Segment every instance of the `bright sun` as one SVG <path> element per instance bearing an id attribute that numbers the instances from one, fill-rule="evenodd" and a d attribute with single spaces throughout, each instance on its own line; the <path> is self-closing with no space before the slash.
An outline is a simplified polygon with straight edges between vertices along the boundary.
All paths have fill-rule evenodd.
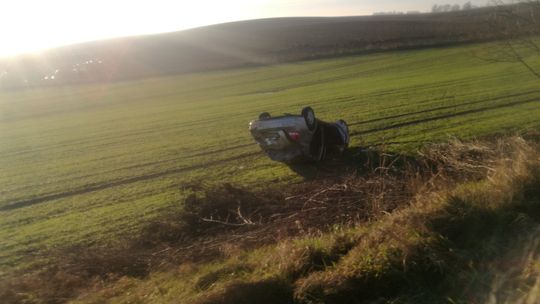
<path id="1" fill-rule="evenodd" d="M 0 5 L 3 13 L 0 19 L 0 56 L 7 56 L 27 52 L 36 52 L 46 48 L 73 43 L 122 36 L 154 33 L 179 30 L 204 25 L 237 20 L 262 17 L 270 0 L 196 1 L 185 1 L 155 0 L 151 1 L 121 0 L 96 0 L 92 1 L 82 0 L 51 0 L 47 1 L 37 0 L 5 0 Z"/>

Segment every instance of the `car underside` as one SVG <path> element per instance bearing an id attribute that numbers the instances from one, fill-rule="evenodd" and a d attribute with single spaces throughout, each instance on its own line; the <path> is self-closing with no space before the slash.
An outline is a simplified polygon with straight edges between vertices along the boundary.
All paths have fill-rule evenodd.
<path id="1" fill-rule="evenodd" d="M 335 150 L 341 153 L 348 145 L 349 139 L 348 128 L 346 124 L 343 120 L 339 120 L 334 123 L 325 122 L 316 118 L 313 109 L 307 107 L 302 110 L 301 115 L 286 114 L 278 117 L 272 117 L 266 112 L 261 114 L 258 119 L 250 122 L 249 130 L 255 140 L 266 154 L 273 160 L 287 163 L 306 162 L 319 162 L 325 159 L 327 153 L 331 150 Z"/>

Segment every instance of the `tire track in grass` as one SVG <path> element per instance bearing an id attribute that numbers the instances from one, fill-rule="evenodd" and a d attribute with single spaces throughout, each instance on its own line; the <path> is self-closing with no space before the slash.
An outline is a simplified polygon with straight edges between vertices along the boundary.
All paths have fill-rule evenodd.
<path id="1" fill-rule="evenodd" d="M 277 87 L 270 89 L 251 91 L 235 95 L 236 96 L 254 95 L 258 94 L 277 93 L 293 89 L 303 88 L 319 84 L 336 82 L 341 80 L 354 79 L 363 76 L 368 76 L 373 74 L 378 75 L 382 71 L 390 68 L 395 69 L 399 67 L 410 67 L 410 63 L 408 62 L 403 64 L 374 68 L 367 70 L 358 72 L 358 70 L 337 76 L 329 77 L 322 79 L 308 80 L 301 82 Z M 458 85 L 459 84 L 470 83 L 471 80 L 479 81 L 478 77 L 473 76 L 469 77 L 449 80 L 433 83 L 414 85 L 410 88 L 417 89 L 423 89 L 438 88 Z M 403 89 L 401 88 L 383 91 L 383 95 L 392 94 Z M 484 81 L 487 79 L 495 79 L 500 77 L 500 75 L 495 75 L 497 76 L 485 77 L 480 81 Z"/>
<path id="2" fill-rule="evenodd" d="M 182 122 L 164 125 L 157 127 L 157 128 L 150 125 L 144 128 L 133 130 L 119 134 L 114 132 L 106 131 L 99 133 L 93 133 L 83 138 L 76 138 L 60 141 L 47 145 L 42 145 L 38 148 L 22 150 L 12 149 L 14 150 L 5 150 L 0 152 L 0 156 L 3 157 L 19 156 L 25 154 L 29 154 L 57 148 L 79 146 L 85 144 L 92 144 L 87 146 L 87 148 L 93 148 L 118 143 L 118 138 L 122 138 L 127 141 L 126 137 L 138 137 L 147 135 L 149 136 L 155 133 L 162 134 L 165 132 L 175 132 L 179 134 L 190 132 L 194 130 L 198 130 L 201 125 L 205 125 L 217 123 L 223 121 L 223 116 L 218 116 L 194 121 Z M 99 144 L 93 144 L 97 137 L 99 137 Z M 52 130 L 51 133 L 57 130 Z"/>
<path id="3" fill-rule="evenodd" d="M 81 176 L 71 177 L 67 179 L 53 181 L 45 184 L 41 184 L 38 186 L 51 185 L 66 182 L 72 182 L 76 180 L 80 180 L 96 176 L 100 176 L 124 170 L 130 170 L 142 168 L 150 166 L 159 165 L 174 162 L 191 158 L 200 157 L 218 154 L 225 152 L 227 152 L 258 145 L 255 143 L 248 143 L 250 144 L 245 144 L 233 146 L 217 150 L 202 152 L 175 158 L 156 161 L 137 164 L 135 165 L 126 166 L 110 170 L 98 172 Z M 13 189 L 10 189 L 10 192 L 19 192 L 28 190 L 36 187 L 36 185 L 29 185 Z M 6 195 L 8 191 L 0 191 L 0 195 Z M 15 199 L 18 200 L 25 200 L 23 199 Z"/>
<path id="4" fill-rule="evenodd" d="M 125 138 L 130 136 L 133 137 L 155 133 L 159 133 L 178 130 L 180 132 L 188 132 L 192 130 L 197 126 L 209 124 L 221 121 L 221 117 L 216 118 L 203 119 L 196 121 L 177 123 L 156 128 L 149 128 L 151 127 L 131 131 L 120 134 L 108 131 L 105 130 L 106 136 L 100 136 L 100 133 L 93 133 L 85 138 L 77 138 L 61 141 L 47 145 L 42 145 L 40 148 L 24 150 L 13 150 L 0 153 L 0 156 L 5 157 L 14 156 L 29 153 L 33 153 L 41 151 L 45 151 L 54 148 L 61 148 L 67 146 L 78 146 L 83 144 L 95 142 L 95 138 L 99 136 L 100 140 L 99 144 L 87 146 L 90 147 L 108 145 L 108 144 L 117 142 L 119 137 Z M 194 127 L 190 129 L 184 127 Z"/>
<path id="5" fill-rule="evenodd" d="M 457 108 L 461 106 L 480 103 L 488 101 L 500 100 L 506 98 L 522 96 L 539 92 L 538 90 L 528 92 L 503 96 L 491 99 L 488 99 L 455 105 L 435 108 L 427 110 L 408 113 L 381 118 L 350 124 L 351 126 L 386 120 L 390 119 L 431 112 L 444 109 Z M 401 127 L 427 121 L 446 118 L 454 116 L 477 112 L 479 111 L 488 110 L 494 107 L 488 107 L 481 109 L 473 110 L 457 113 L 430 118 L 426 120 L 420 120 L 402 123 L 390 126 L 380 129 L 375 129 L 358 132 L 353 132 L 351 135 L 367 134 L 368 133 Z M 119 168 L 119 170 L 127 169 L 131 169 L 154 165 L 178 160 L 193 157 L 209 155 L 245 147 L 251 146 L 254 144 L 246 144 L 231 147 L 217 151 L 211 151 L 199 153 L 179 158 L 164 160 Z M 499 105 L 503 107 L 515 105 L 516 104 L 509 104 L 507 105 Z M 79 178 L 83 178 L 88 176 L 77 177 Z M 524 102 L 530 102 L 529 100 Z M 495 106 L 496 108 L 500 106 Z"/>
<path id="6" fill-rule="evenodd" d="M 448 106 L 437 107 L 424 110 L 395 115 L 379 118 L 367 120 L 359 122 L 350 123 L 349 126 L 354 126 L 361 125 L 388 120 L 392 119 L 405 117 L 419 114 L 423 114 L 437 111 L 442 110 L 457 108 L 464 106 L 477 104 L 491 101 L 495 101 L 504 99 L 508 98 L 519 97 L 529 95 L 535 93 L 540 93 L 540 89 L 522 93 L 508 95 L 486 99 L 469 102 Z"/>
<path id="7" fill-rule="evenodd" d="M 353 73 L 314 80 L 310 80 L 294 84 L 286 85 L 268 90 L 252 91 L 254 92 L 239 95 L 239 96 L 254 95 L 272 93 L 278 93 L 286 91 L 295 89 L 299 89 L 309 87 L 321 84 L 325 84 L 338 82 L 344 80 L 351 80 L 359 78 L 362 76 L 366 76 L 370 74 L 369 72 L 355 72 Z M 411 89 L 427 89 L 451 86 L 453 86 L 464 83 L 466 83 L 470 80 L 467 78 L 461 78 L 457 79 L 433 83 L 417 85 L 410 86 Z M 376 92 L 374 96 L 381 96 L 393 94 L 399 92 L 403 90 L 403 88 L 397 88 L 383 91 L 378 94 Z"/>
<path id="8" fill-rule="evenodd" d="M 504 108 L 535 102 L 540 102 L 540 97 L 535 98 L 522 101 L 513 102 L 505 104 L 492 106 L 469 110 L 459 112 L 450 114 L 441 115 L 433 117 L 414 120 L 406 122 L 390 125 L 385 127 L 377 128 L 361 131 L 351 132 L 351 136 L 368 134 L 393 129 L 424 123 L 439 120 L 451 118 L 466 115 L 492 110 Z"/>
<path id="9" fill-rule="evenodd" d="M 141 129 L 125 133 L 122 137 L 129 136 L 139 136 L 159 132 L 178 130 L 178 131 L 183 132 L 189 131 L 193 129 L 185 129 L 185 127 L 195 127 L 206 124 L 221 121 L 223 117 L 214 117 L 196 121 L 176 123 L 162 126 L 159 128 L 149 128 Z M 432 84 L 418 85 L 402 88 L 386 90 L 355 96 L 355 99 L 379 97 L 401 93 L 415 89 L 431 89 L 441 87 L 445 87 L 462 83 L 468 83 L 472 79 L 477 79 L 474 77 L 458 79 L 440 82 Z M 84 138 L 77 138 L 61 141 L 35 149 L 31 149 L 19 151 L 2 151 L 1 156 L 6 157 L 24 154 L 28 154 L 66 146 L 71 146 L 94 142 L 96 134 L 92 134 L 90 137 Z M 110 134 L 100 137 L 100 142 L 98 146 L 104 145 L 109 142 L 103 142 L 108 140 L 112 143 L 116 142 L 118 135 L 116 134 Z M 499 78 L 498 76 L 496 77 L 489 77 L 492 78 Z"/>
<path id="10" fill-rule="evenodd" d="M 52 116 L 65 114 L 74 112 L 78 112 L 91 109 L 98 109 L 103 107 L 106 103 L 96 105 L 88 102 L 83 105 L 76 108 L 58 110 L 53 108 L 48 110 L 48 112 L 44 112 L 30 115 L 24 115 L 13 117 L 9 117 L 0 119 L 0 123 L 8 123 L 18 121 L 40 118 L 46 118 Z M 166 98 L 182 95 L 184 93 L 181 91 L 177 91 L 173 92 L 161 93 L 156 93 L 143 96 L 134 96 L 124 99 L 120 102 L 116 102 L 113 106 L 116 106 L 127 102 L 130 103 L 145 101 L 149 99 Z M 113 98 L 115 95 L 109 95 L 102 98 Z M 74 98 L 80 97 L 77 93 L 73 93 Z M 41 98 L 32 101 L 28 101 L 28 103 L 39 101 Z M 93 98 L 86 95 L 82 95 L 86 98 Z M 65 100 L 62 102 L 66 102 L 69 100 Z"/>
<path id="11" fill-rule="evenodd" d="M 0 211 L 9 211 L 34 205 L 49 201 L 83 194 L 129 184 L 142 181 L 150 180 L 169 175 L 192 171 L 198 169 L 219 165 L 224 163 L 258 155 L 261 153 L 259 152 L 251 152 L 237 156 L 196 165 L 180 168 L 167 170 L 163 171 L 134 177 L 105 183 L 95 183 L 86 185 L 86 187 L 69 191 L 58 193 L 50 194 L 38 197 L 16 201 L 10 204 L 0 207 Z"/>

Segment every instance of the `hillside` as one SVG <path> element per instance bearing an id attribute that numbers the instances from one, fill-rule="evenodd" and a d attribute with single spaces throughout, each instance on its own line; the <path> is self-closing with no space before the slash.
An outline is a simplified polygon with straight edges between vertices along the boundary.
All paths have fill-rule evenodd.
<path id="1" fill-rule="evenodd" d="M 483 41 L 500 38 L 500 33 L 493 30 L 492 18 L 499 8 L 490 7 L 465 11 L 433 14 L 315 18 L 281 18 L 246 21 L 223 24 L 164 34 L 122 38 L 92 42 L 49 50 L 40 55 L 18 57 L 8 60 L 0 60 L 0 87 L 8 88 L 86 82 L 108 82 L 120 80 L 201 71 L 215 70 L 246 66 L 264 65 L 385 50 L 447 45 L 458 43 Z"/>

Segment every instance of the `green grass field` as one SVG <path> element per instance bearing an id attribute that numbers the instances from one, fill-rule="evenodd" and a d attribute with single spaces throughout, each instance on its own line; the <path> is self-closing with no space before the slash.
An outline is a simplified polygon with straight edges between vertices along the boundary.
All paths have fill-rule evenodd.
<path id="1" fill-rule="evenodd" d="M 311 105 L 319 117 L 328 120 L 343 118 L 351 125 L 353 148 L 385 144 L 393 151 L 409 153 L 428 143 L 446 140 L 451 137 L 467 138 L 505 132 L 520 132 L 540 127 L 540 81 L 518 63 L 486 63 L 474 55 L 489 44 L 448 48 L 395 52 L 208 73 L 194 74 L 121 83 L 86 85 L 0 93 L 0 268 L 3 275 L 28 264 L 36 255 L 49 249 L 74 245 L 109 242 L 117 235 L 136 231 L 141 224 L 181 201 L 183 194 L 182 185 L 191 180 L 202 180 L 212 183 L 228 182 L 252 186 L 301 180 L 300 176 L 285 166 L 268 160 L 253 142 L 247 131 L 248 122 L 263 111 L 297 113 L 304 105 Z M 540 66 L 539 57 L 532 57 L 530 62 Z"/>

